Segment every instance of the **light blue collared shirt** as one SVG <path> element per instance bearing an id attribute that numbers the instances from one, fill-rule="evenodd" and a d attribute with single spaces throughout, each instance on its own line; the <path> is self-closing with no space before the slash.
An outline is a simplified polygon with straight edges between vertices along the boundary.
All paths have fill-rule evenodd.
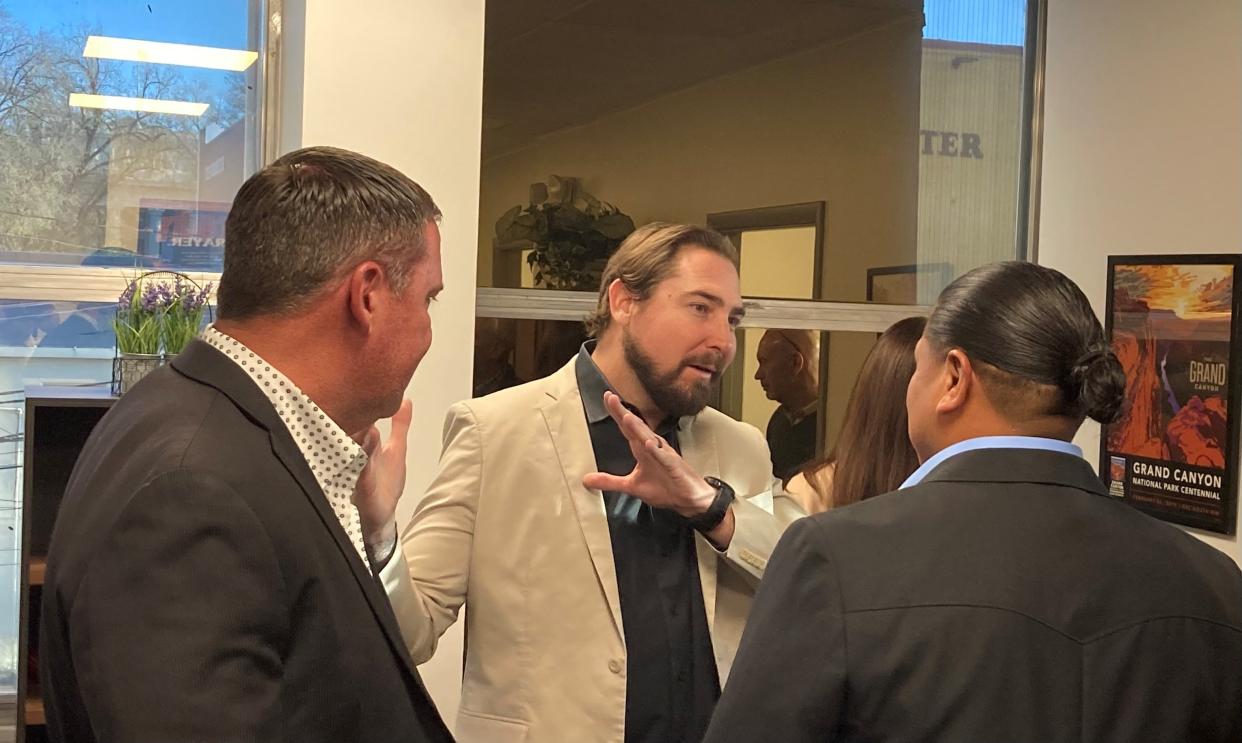
<path id="1" fill-rule="evenodd" d="M 1082 449 L 1072 443 L 1060 440 L 1038 437 L 1016 436 L 988 436 L 969 439 L 954 444 L 938 452 L 921 465 L 914 473 L 903 482 L 899 489 L 904 489 L 918 484 L 933 470 L 948 459 L 964 452 L 983 449 L 1033 449 L 1050 451 L 1067 454 L 1082 458 Z"/>

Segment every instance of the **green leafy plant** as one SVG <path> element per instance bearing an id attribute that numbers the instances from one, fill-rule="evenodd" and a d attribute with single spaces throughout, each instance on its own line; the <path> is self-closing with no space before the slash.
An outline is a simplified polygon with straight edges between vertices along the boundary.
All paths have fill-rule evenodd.
<path id="1" fill-rule="evenodd" d="M 179 353 L 198 335 L 207 306 L 207 302 L 212 286 L 211 281 L 201 289 L 191 282 L 183 280 L 182 276 L 177 276 L 171 290 L 168 303 L 164 307 L 161 320 L 164 353 L 171 356 Z"/>
<path id="2" fill-rule="evenodd" d="M 531 184 L 529 206 L 515 206 L 499 218 L 496 224 L 496 240 L 501 246 L 526 243 L 531 247 L 527 260 L 533 271 L 536 283 L 553 289 L 582 290 L 597 290 L 604 262 L 635 228 L 633 220 L 613 205 L 599 200 L 581 188 L 579 178 L 554 176 L 546 183 Z"/>

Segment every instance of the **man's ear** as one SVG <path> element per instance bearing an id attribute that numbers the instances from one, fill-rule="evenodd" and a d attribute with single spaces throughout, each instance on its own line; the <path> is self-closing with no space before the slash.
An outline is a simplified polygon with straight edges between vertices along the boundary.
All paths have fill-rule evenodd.
<path id="1" fill-rule="evenodd" d="M 965 405 L 977 384 L 978 380 L 969 357 L 959 349 L 950 349 L 946 355 L 944 361 L 944 387 L 936 408 L 938 413 L 952 413 L 958 411 Z"/>
<path id="2" fill-rule="evenodd" d="M 620 279 L 615 279 L 608 285 L 607 294 L 611 317 L 623 324 L 627 323 L 637 307 L 637 299 L 628 289 Z"/>
<path id="3" fill-rule="evenodd" d="M 375 313 L 386 298 L 388 286 L 386 274 L 382 266 L 374 261 L 363 261 L 348 273 L 344 284 L 346 292 L 346 302 L 353 321 L 369 333 L 375 319 Z"/>

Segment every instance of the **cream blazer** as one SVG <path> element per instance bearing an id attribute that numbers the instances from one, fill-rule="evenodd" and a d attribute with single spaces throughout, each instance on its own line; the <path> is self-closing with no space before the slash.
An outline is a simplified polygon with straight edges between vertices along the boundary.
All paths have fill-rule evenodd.
<path id="1" fill-rule="evenodd" d="M 597 741 L 623 743 L 627 660 L 609 529 L 600 492 L 582 487 L 582 476 L 597 469 L 572 361 L 550 377 L 453 406 L 447 415 L 439 473 L 403 534 L 399 551 L 380 574 L 415 663 L 431 658 L 439 638 L 466 604 L 466 654 L 461 702 L 454 732 L 461 743 L 571 742 Z M 773 496 L 768 448 L 760 431 L 708 408 L 682 427 L 679 437 L 683 455 L 702 475 L 715 475 L 735 488 L 735 536 L 724 554 L 699 536 L 697 550 L 703 597 L 721 683 L 727 680 L 756 584 L 785 525 L 803 512 L 781 492 Z"/>

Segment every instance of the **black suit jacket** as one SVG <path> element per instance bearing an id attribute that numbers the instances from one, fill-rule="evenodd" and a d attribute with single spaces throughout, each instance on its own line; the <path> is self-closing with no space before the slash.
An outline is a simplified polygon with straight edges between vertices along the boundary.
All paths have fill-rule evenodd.
<path id="1" fill-rule="evenodd" d="M 707 735 L 709 743 L 728 741 L 943 741 L 967 743 L 1221 743 L 1242 741 L 1242 575 L 1227 555 L 1106 495 L 1094 471 L 1081 458 L 1038 450 L 981 450 L 949 458 L 917 486 L 798 521 L 790 527 L 770 561 L 729 679 Z"/>
<path id="2" fill-rule="evenodd" d="M 197 340 L 173 361 L 128 392 L 102 420 L 87 443 L 68 485 L 51 543 L 42 604 L 41 673 L 50 738 L 77 743 L 122 741 L 126 743 L 229 742 L 451 741 L 451 737 L 427 695 L 407 653 L 386 596 L 350 544 L 308 466 L 273 407 L 240 367 L 207 344 Z"/>

